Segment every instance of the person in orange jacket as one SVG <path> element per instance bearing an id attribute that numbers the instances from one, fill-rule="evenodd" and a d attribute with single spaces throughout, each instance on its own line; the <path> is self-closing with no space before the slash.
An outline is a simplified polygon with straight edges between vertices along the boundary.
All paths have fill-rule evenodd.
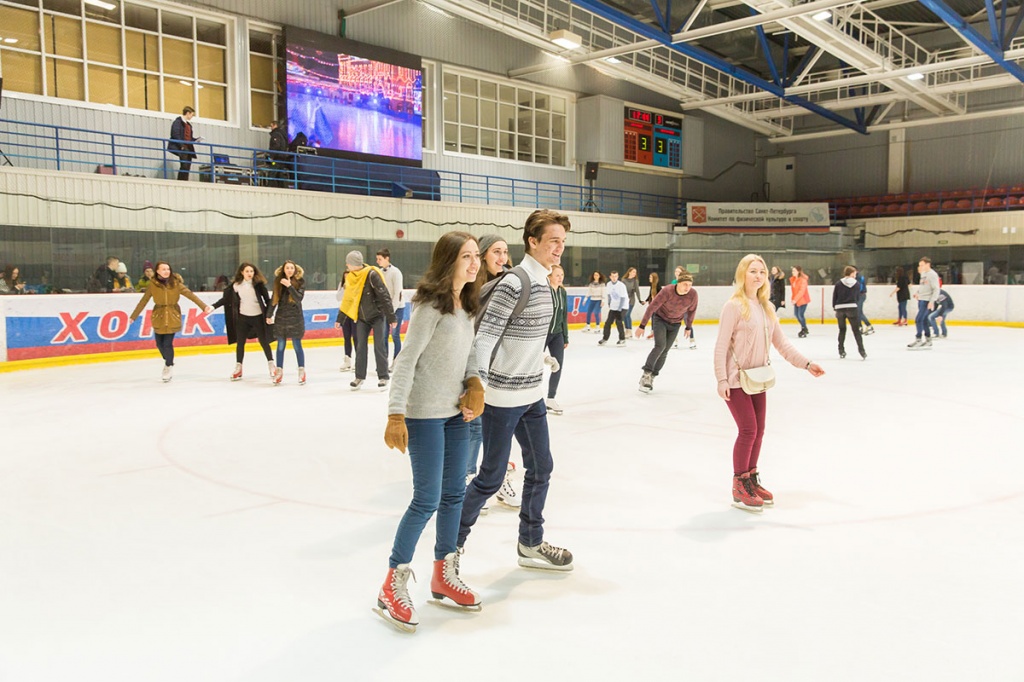
<path id="1" fill-rule="evenodd" d="M 794 313 L 797 320 L 801 326 L 801 332 L 797 335 L 801 338 L 807 337 L 808 333 L 805 316 L 805 312 L 810 300 L 808 289 L 808 284 L 809 278 L 804 272 L 802 266 L 793 266 L 791 270 L 792 276 L 790 279 L 792 300 L 794 307 Z"/>

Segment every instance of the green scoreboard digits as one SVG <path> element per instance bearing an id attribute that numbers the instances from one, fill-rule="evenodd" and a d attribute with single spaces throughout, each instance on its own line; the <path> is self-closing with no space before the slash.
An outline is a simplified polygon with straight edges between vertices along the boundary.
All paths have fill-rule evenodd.
<path id="1" fill-rule="evenodd" d="M 638 164 L 669 169 L 682 170 L 682 118 L 658 112 L 630 106 L 625 106 L 624 111 L 624 147 L 625 161 Z"/>

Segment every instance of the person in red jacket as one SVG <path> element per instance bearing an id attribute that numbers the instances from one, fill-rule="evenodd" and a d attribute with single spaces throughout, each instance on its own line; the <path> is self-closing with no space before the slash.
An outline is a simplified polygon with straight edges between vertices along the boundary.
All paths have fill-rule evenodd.
<path id="1" fill-rule="evenodd" d="M 792 300 L 794 307 L 794 313 L 797 320 L 801 326 L 801 332 L 797 335 L 801 338 L 807 337 L 808 333 L 805 316 L 805 312 L 810 300 L 808 289 L 808 277 L 804 272 L 802 266 L 793 266 L 791 271 L 792 275 L 790 281 L 792 292 Z"/>

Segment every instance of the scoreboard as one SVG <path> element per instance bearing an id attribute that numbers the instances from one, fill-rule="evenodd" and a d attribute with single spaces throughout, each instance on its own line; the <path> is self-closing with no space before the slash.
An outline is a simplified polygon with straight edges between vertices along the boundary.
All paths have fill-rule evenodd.
<path id="1" fill-rule="evenodd" d="M 682 117 L 626 105 L 624 109 L 624 160 L 629 163 L 676 170 L 682 170 Z"/>

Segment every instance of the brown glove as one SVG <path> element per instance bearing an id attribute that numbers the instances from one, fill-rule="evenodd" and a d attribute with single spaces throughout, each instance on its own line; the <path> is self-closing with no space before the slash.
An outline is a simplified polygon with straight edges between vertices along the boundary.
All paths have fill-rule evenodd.
<path id="1" fill-rule="evenodd" d="M 474 413 L 474 418 L 478 417 L 484 412 L 484 389 L 482 383 L 479 378 L 474 376 L 467 379 L 465 383 L 466 390 L 460 399 L 459 406 L 460 409 L 465 408 L 470 410 Z"/>
<path id="2" fill-rule="evenodd" d="M 390 414 L 388 418 L 388 422 L 385 430 L 384 441 L 387 446 L 392 449 L 397 449 L 401 452 L 406 452 L 408 444 L 408 431 L 405 422 L 405 418 L 403 414 Z"/>

